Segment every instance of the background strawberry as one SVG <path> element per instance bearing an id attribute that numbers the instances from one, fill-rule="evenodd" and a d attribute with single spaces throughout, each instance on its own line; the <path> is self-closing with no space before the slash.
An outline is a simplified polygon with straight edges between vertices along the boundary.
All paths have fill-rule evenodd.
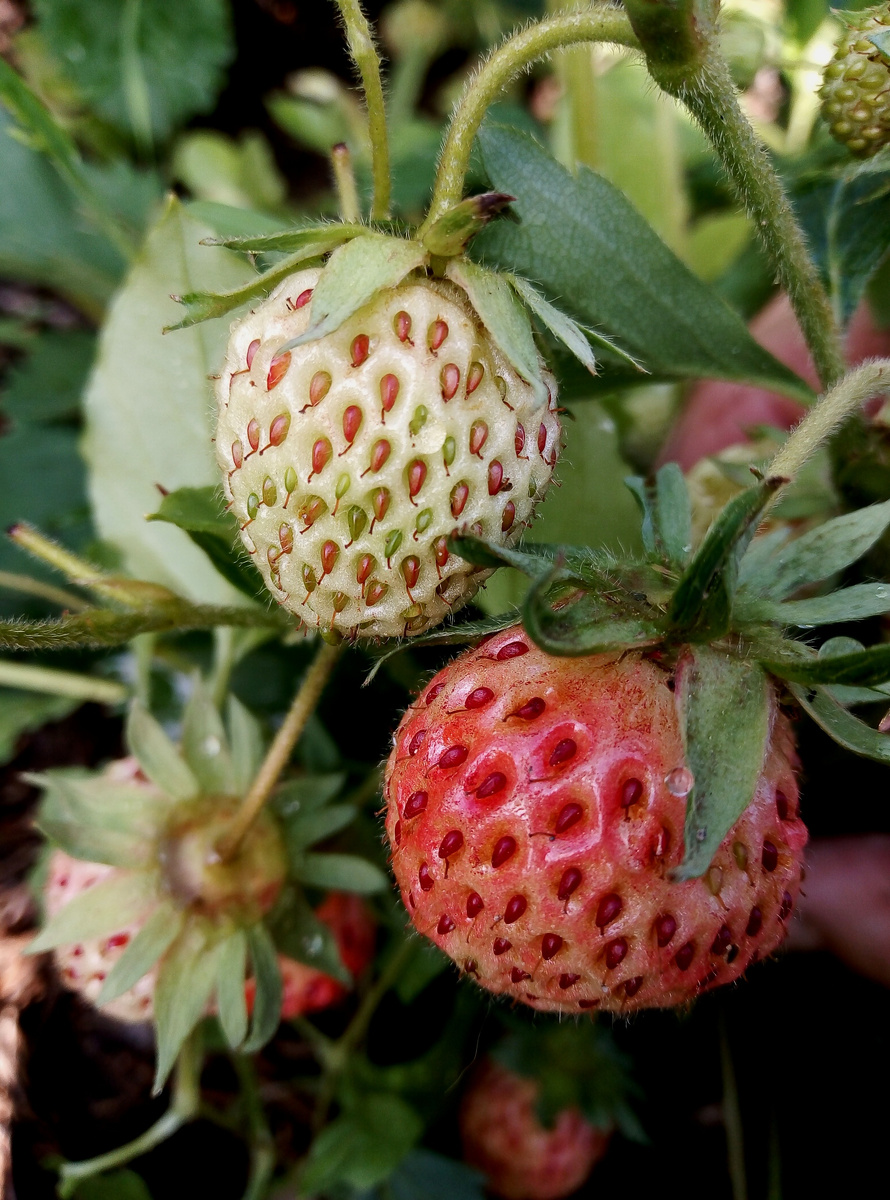
<path id="1" fill-rule="evenodd" d="M 556 1200 L 570 1194 L 584 1182 L 596 1162 L 606 1153 L 611 1131 L 598 1128 L 589 1122 L 578 1108 L 562 1108 L 548 1127 L 543 1124 L 535 1108 L 539 1089 L 534 1080 L 524 1077 L 489 1058 L 476 1072 L 464 1096 L 460 1112 L 460 1127 L 465 1160 L 485 1174 L 490 1192 L 510 1200 Z"/>
<path id="2" fill-rule="evenodd" d="M 559 450 L 560 426 L 555 411 L 555 384 L 548 374 L 549 404 L 541 405 L 538 390 L 523 380 L 494 342 L 460 288 L 447 281 L 418 280 L 385 291 L 329 334 L 282 353 L 281 347 L 311 326 L 313 289 L 322 272 L 315 268 L 294 274 L 233 329 L 217 392 L 219 407 L 216 449 L 228 499 L 240 524 L 243 541 L 275 598 L 310 625 L 355 636 L 398 636 L 421 633 L 469 600 L 487 574 L 451 552 L 444 539 L 459 524 L 508 545 L 519 537 L 549 483 Z"/>
<path id="3" fill-rule="evenodd" d="M 672 672 L 640 653 L 568 659 L 551 657 L 535 647 L 520 627 L 513 627 L 483 642 L 440 672 L 403 718 L 387 768 L 387 828 L 396 878 L 413 923 L 483 986 L 544 1010 L 633 1009 L 683 1003 L 706 989 L 731 981 L 780 944 L 797 896 L 806 831 L 799 817 L 794 747 L 788 720 L 771 700 L 770 742 L 752 803 L 723 841 L 705 877 L 674 883 L 672 873 L 683 860 L 683 826 L 691 777 L 685 765 Z"/>

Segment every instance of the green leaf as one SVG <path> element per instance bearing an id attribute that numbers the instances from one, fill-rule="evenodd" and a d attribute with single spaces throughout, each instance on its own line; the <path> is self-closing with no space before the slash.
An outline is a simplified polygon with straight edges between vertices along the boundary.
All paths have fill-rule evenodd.
<path id="1" fill-rule="evenodd" d="M 203 793 L 219 796 L 235 795 L 232 764 L 226 732 L 220 715 L 203 680 L 198 675 L 183 715 L 181 750 L 186 763 L 198 781 Z"/>
<path id="2" fill-rule="evenodd" d="M 216 990 L 219 1021 L 228 1045 L 235 1050 L 241 1046 L 247 1034 L 248 1022 L 245 988 L 248 948 L 248 936 L 242 928 L 223 941 L 217 966 L 217 977 Z"/>
<path id="3" fill-rule="evenodd" d="M 761 665 L 767 670 L 784 679 L 811 686 L 820 684 L 866 686 L 878 685 L 890 681 L 890 644 L 883 644 L 845 654 L 834 654 L 817 658 L 760 658 Z"/>
<path id="4" fill-rule="evenodd" d="M 200 488 L 182 487 L 164 496 L 159 509 L 146 518 L 151 521 L 165 521 L 184 530 L 195 544 L 201 548 L 224 579 L 253 600 L 263 593 L 262 579 L 240 543 L 237 519 L 226 509 L 220 486 L 207 485 Z"/>
<path id="5" fill-rule="evenodd" d="M 224 0 L 192 0 L 179 6 L 163 0 L 143 0 L 136 6 L 113 0 L 92 0 L 88 5 L 60 3 L 55 0 L 36 0 L 35 8 L 42 37 L 93 112 L 125 134 L 145 132 L 159 141 L 166 140 L 176 127 L 190 117 L 210 110 L 224 81 L 224 71 L 234 54 L 230 10 Z"/>
<path id="6" fill-rule="evenodd" d="M 311 324 L 303 334 L 283 345 L 278 352 L 316 340 L 334 331 L 382 290 L 395 287 L 412 271 L 426 263 L 427 253 L 420 243 L 378 234 L 366 233 L 340 246 L 333 252 L 314 289 L 310 308 Z"/>
<path id="7" fill-rule="evenodd" d="M 162 901 L 161 905 L 151 914 L 114 964 L 105 979 L 96 1001 L 100 1007 L 114 1000 L 135 985 L 164 955 L 182 931 L 186 919 L 184 912 L 171 901 Z"/>
<path id="8" fill-rule="evenodd" d="M 403 1005 L 410 1005 L 431 982 L 453 965 L 452 960 L 433 943 L 425 939 L 414 939 L 410 956 L 400 971 L 395 986 L 396 994 Z"/>
<path id="9" fill-rule="evenodd" d="M 776 603 L 766 601 L 753 603 L 746 611 L 757 617 L 789 626 L 808 627 L 859 620 L 890 612 L 890 585 L 875 583 L 863 583 L 840 589 L 824 596 Z"/>
<path id="10" fill-rule="evenodd" d="M 221 940 L 211 941 L 206 930 L 193 921 L 186 924 L 184 931 L 173 944 L 161 963 L 154 994 L 154 1006 L 157 1031 L 157 1060 L 153 1094 L 160 1093 L 186 1039 L 205 1014 L 218 976 L 218 966 L 222 945 Z"/>
<path id="11" fill-rule="evenodd" d="M 298 819 L 308 812 L 313 812 L 325 805 L 341 791 L 347 779 L 345 772 L 331 772 L 326 774 L 307 774 L 289 780 L 278 786 L 273 803 L 276 812 L 286 824 L 291 820 Z"/>
<path id="12" fill-rule="evenodd" d="M 146 776 L 164 792 L 175 799 L 185 801 L 195 798 L 200 792 L 199 782 L 172 742 L 155 719 L 140 702 L 134 701 L 126 725 L 126 740 L 131 752 L 138 760 Z"/>
<path id="13" fill-rule="evenodd" d="M 225 237 L 212 237 L 204 239 L 204 245 L 220 245 L 232 250 L 253 254 L 279 252 L 295 254 L 309 247 L 311 251 L 310 257 L 326 251 L 317 251 L 316 246 L 323 243 L 327 249 L 331 249 L 343 242 L 368 233 L 367 227 L 361 225 L 335 223 L 319 225 L 303 226 L 272 232 Z"/>
<path id="14" fill-rule="evenodd" d="M 793 594 L 805 586 L 820 582 L 843 570 L 863 556 L 878 540 L 890 524 L 890 501 L 868 506 L 832 519 L 779 547 L 766 560 L 762 558 L 756 573 L 747 571 L 743 588 L 747 593 L 771 599 L 780 599 Z"/>
<path id="15" fill-rule="evenodd" d="M 725 506 L 712 524 L 704 540 L 681 577 L 671 602 L 668 617 L 672 630 L 677 636 L 707 640 L 722 636 L 729 627 L 730 612 L 737 575 L 737 564 L 756 530 L 757 524 L 776 487 L 773 481 L 765 481 L 733 497 Z"/>
<path id="16" fill-rule="evenodd" d="M 253 1053 L 262 1048 L 274 1034 L 279 1025 L 283 993 L 281 976 L 275 946 L 269 933 L 264 924 L 260 923 L 248 928 L 247 937 L 256 986 L 253 1013 L 249 1035 L 243 1046 L 244 1053 Z"/>
<path id="17" fill-rule="evenodd" d="M 196 602 L 243 603 L 243 597 L 228 585 L 184 532 L 162 522 L 146 522 L 145 515 L 157 508 L 157 484 L 168 490 L 218 484 L 219 472 L 212 450 L 208 379 L 219 367 L 228 330 L 222 326 L 206 326 L 164 338 L 161 331 L 175 310 L 170 290 L 188 291 L 199 285 L 241 282 L 250 268 L 228 250 L 201 248 L 197 243 L 209 230 L 191 219 L 177 200 L 171 200 L 147 239 L 143 251 L 116 299 L 100 336 L 98 359 L 85 397 L 86 431 L 82 449 L 90 469 L 90 494 L 98 534 L 118 552 L 129 575 L 163 584 Z"/>
<path id="18" fill-rule="evenodd" d="M 368 894 L 387 891 L 390 885 L 388 877 L 377 867 L 365 859 L 353 855 L 329 853 L 307 853 L 301 859 L 295 872 L 302 883 L 316 887 Z"/>
<path id="19" fill-rule="evenodd" d="M 473 244 L 473 252 L 539 283 L 549 297 L 571 299 L 571 315 L 584 324 L 604 331 L 658 377 L 679 379 L 704 377 L 746 380 L 809 402 L 813 397 L 807 385 L 754 342 L 740 317 L 676 258 L 618 189 L 584 166 L 573 176 L 527 134 L 488 122 L 479 136 L 486 172 L 493 186 L 517 197 L 513 206 L 522 223 L 499 222 L 483 232 Z"/>
<path id="20" fill-rule="evenodd" d="M 46 836 L 75 858 L 125 867 L 137 868 L 149 865 L 156 852 L 157 832 L 170 805 L 169 798 L 143 786 L 130 785 L 95 775 L 79 777 L 67 771 L 49 771 L 43 776 L 28 776 L 29 781 L 45 789 L 37 823 Z"/>
<path id="21" fill-rule="evenodd" d="M 449 262 L 445 275 L 465 291 L 491 337 L 519 375 L 533 387 L 540 406 L 547 403 L 549 393 L 541 374 L 541 364 L 527 311 L 516 295 L 507 277 L 482 267 L 468 259 L 460 258 Z"/>
<path id="22" fill-rule="evenodd" d="M 865 35 L 867 40 L 871 42 L 877 49 L 886 62 L 890 65 L 890 30 L 886 30 Z"/>
<path id="23" fill-rule="evenodd" d="M 156 900 L 156 880 L 147 872 L 128 872 L 111 876 L 75 897 L 50 920 L 28 947 L 27 952 L 33 954 L 112 933 L 140 918 Z"/>
<path id="24" fill-rule="evenodd" d="M 685 855 L 676 877 L 683 880 L 700 877 L 706 872 L 721 842 L 752 800 L 763 765 L 770 724 L 770 695 L 768 682 L 760 667 L 704 646 L 695 646 L 678 671 L 677 696 L 680 708 L 686 763 L 694 781 L 688 796 L 684 835 Z"/>
<path id="25" fill-rule="evenodd" d="M 50 329 L 35 338 L 25 356 L 8 369 L 5 379 L 3 411 L 13 422 L 46 422 L 69 418 L 79 413 L 81 396 L 95 352 L 96 342 L 94 333 L 83 330 L 58 330 Z"/>
<path id="26" fill-rule="evenodd" d="M 299 1195 L 304 1197 L 326 1192 L 336 1183 L 346 1183 L 357 1189 L 369 1189 L 387 1179 L 418 1139 L 422 1131 L 422 1123 L 413 1109 L 397 1096 L 385 1093 L 362 1094 L 359 1104 L 336 1119 L 318 1134 L 312 1144 L 306 1164 L 299 1181 Z"/>
<path id="27" fill-rule="evenodd" d="M 827 181 L 821 177 L 794 196 L 795 208 L 808 236 L 808 242 L 840 321 L 846 324 L 858 305 L 872 276 L 890 251 L 890 161 L 875 159 L 866 163 L 849 165 L 837 177 Z"/>
<path id="28" fill-rule="evenodd" d="M 843 747 L 859 755 L 890 764 L 890 735 L 874 729 L 849 712 L 833 697 L 828 689 L 819 687 L 811 689 L 792 683 L 790 689 L 796 700 L 814 721 L 835 741 Z"/>
<path id="29" fill-rule="evenodd" d="M 234 694 L 230 693 L 228 700 L 228 722 L 233 774 L 232 781 L 233 794 L 244 795 L 253 781 L 263 760 L 264 752 L 264 741 L 260 724 Z"/>
<path id="30" fill-rule="evenodd" d="M 597 373 L 594 355 L 588 340 L 594 341 L 596 345 L 609 351 L 612 356 L 622 360 L 631 368 L 642 370 L 639 363 L 606 336 L 581 326 L 549 301 L 525 279 L 511 274 L 509 281 L 522 300 L 550 331 L 593 375 Z"/>
<path id="31" fill-rule="evenodd" d="M 316 917 L 301 891 L 292 886 L 287 886 L 266 922 L 278 951 L 288 957 L 324 972 L 348 987 L 352 984 L 352 977 L 342 962 L 336 937 L 330 927 Z"/>
<path id="32" fill-rule="evenodd" d="M 422 1148 L 410 1151 L 397 1166 L 387 1182 L 387 1193 L 389 1200 L 485 1200 L 485 1177 L 478 1171 L 462 1163 Z"/>

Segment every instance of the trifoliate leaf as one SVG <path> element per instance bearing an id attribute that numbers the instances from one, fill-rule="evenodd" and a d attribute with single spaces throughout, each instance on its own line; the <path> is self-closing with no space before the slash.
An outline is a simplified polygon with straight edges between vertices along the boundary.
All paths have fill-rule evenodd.
<path id="1" fill-rule="evenodd" d="M 655 615 L 644 600 L 636 605 L 640 615 L 628 611 L 630 598 L 613 587 L 615 603 L 609 604 L 608 596 L 598 589 L 590 590 L 572 589 L 568 594 L 557 588 L 555 604 L 551 577 L 542 577 L 529 589 L 522 611 L 524 626 L 534 641 L 549 654 L 564 656 L 580 656 L 617 651 L 654 644 L 664 639 L 664 625 L 654 619 Z"/>
<path id="2" fill-rule="evenodd" d="M 129 748 L 138 760 L 145 775 L 163 791 L 175 799 L 186 801 L 194 798 L 200 793 L 200 787 L 197 779 L 159 724 L 137 700 L 131 708 L 126 727 L 126 737 Z"/>
<path id="3" fill-rule="evenodd" d="M 155 987 L 154 1004 L 157 1033 L 157 1061 L 153 1093 L 157 1094 L 162 1088 L 186 1039 L 205 1013 L 217 979 L 222 944 L 221 940 L 210 940 L 208 931 L 190 922 L 162 960 Z"/>
<path id="4" fill-rule="evenodd" d="M 195 680 L 192 694 L 184 710 L 181 744 L 182 754 L 204 793 L 219 796 L 235 794 L 233 783 L 233 771 L 226 733 L 221 717 L 203 681 L 198 676 Z"/>
<path id="5" fill-rule="evenodd" d="M 367 894 L 387 891 L 390 885 L 388 877 L 377 867 L 365 859 L 353 855 L 334 853 L 306 853 L 295 866 L 295 874 L 302 883 L 315 887 Z"/>
<path id="6" fill-rule="evenodd" d="M 52 917 L 26 950 L 30 955 L 77 942 L 98 938 L 116 931 L 141 917 L 157 901 L 156 882 L 153 874 L 143 871 L 129 871 L 109 877 L 74 898 Z"/>
<path id="7" fill-rule="evenodd" d="M 820 582 L 843 570 L 863 556 L 879 539 L 890 524 L 890 501 L 868 506 L 832 519 L 784 545 L 780 544 L 768 558 L 764 550 L 760 552 L 756 573 L 749 568 L 744 574 L 744 590 L 750 594 L 772 599 L 782 599 L 793 594 L 805 586 Z M 748 553 L 753 553 L 759 548 L 755 545 Z"/>
<path id="8" fill-rule="evenodd" d="M 269 932 L 261 922 L 246 931 L 255 982 L 255 998 L 250 1033 L 243 1047 L 244 1053 L 252 1053 L 262 1048 L 274 1034 L 280 1022 L 283 988 L 275 947 Z"/>
<path id="9" fill-rule="evenodd" d="M 770 692 L 765 674 L 756 664 L 736 658 L 703 645 L 696 645 L 678 667 L 676 688 L 687 767 L 694 779 L 688 795 L 684 835 L 685 856 L 676 876 L 680 879 L 698 878 L 707 870 L 724 837 L 752 801 L 763 765 L 770 725 Z"/>
<path id="10" fill-rule="evenodd" d="M 171 901 L 164 901 L 148 918 L 142 927 L 128 944 L 105 978 L 96 1002 L 100 1007 L 118 997 L 135 985 L 167 951 L 183 930 L 186 914 Z"/>
<path id="11" fill-rule="evenodd" d="M 248 939 L 245 931 L 239 929 L 223 942 L 218 960 L 216 992 L 219 1021 L 229 1046 L 235 1050 L 243 1043 L 247 1033 L 248 1017 L 245 993 L 245 982 L 248 948 Z"/>
<path id="12" fill-rule="evenodd" d="M 540 364 L 528 313 L 511 287 L 507 277 L 486 269 L 467 259 L 457 259 L 449 262 L 445 275 L 465 290 L 473 306 L 498 347 L 521 377 L 533 387 L 540 406 L 548 402 L 549 393 L 541 375 Z"/>
<path id="13" fill-rule="evenodd" d="M 233 773 L 232 780 L 232 789 L 234 795 L 245 795 L 253 781 L 263 760 L 264 741 L 260 724 L 234 694 L 230 693 L 228 700 L 228 722 Z"/>
<path id="14" fill-rule="evenodd" d="M 424 264 L 428 255 L 420 243 L 377 234 L 365 233 L 341 246 L 333 252 L 314 289 L 310 309 L 310 326 L 302 335 L 282 345 L 277 353 L 318 339 L 334 331 L 382 290 L 395 287 L 413 270 Z"/>

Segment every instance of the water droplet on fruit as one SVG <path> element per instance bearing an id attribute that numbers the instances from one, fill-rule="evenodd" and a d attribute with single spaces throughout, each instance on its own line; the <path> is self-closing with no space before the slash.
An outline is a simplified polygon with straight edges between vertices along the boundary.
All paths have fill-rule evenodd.
<path id="1" fill-rule="evenodd" d="M 694 775 L 685 767 L 676 767 L 666 775 L 664 782 L 669 792 L 679 798 L 684 798 L 689 794 L 694 785 Z"/>

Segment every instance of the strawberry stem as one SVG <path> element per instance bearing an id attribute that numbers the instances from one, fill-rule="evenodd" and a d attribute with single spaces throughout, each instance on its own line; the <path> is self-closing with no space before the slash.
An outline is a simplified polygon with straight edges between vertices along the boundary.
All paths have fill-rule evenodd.
<path id="1" fill-rule="evenodd" d="M 345 143 L 337 143 L 331 150 L 332 169 L 338 198 L 341 220 L 345 223 L 359 223 L 361 216 L 359 197 L 349 149 Z"/>
<path id="2" fill-rule="evenodd" d="M 109 679 L 102 679 L 79 673 L 25 663 L 0 660 L 0 685 L 30 691 L 113 705 L 125 703 L 129 696 L 129 690 L 124 685 Z"/>
<path id="3" fill-rule="evenodd" d="M 827 440 L 845 420 L 858 410 L 869 399 L 881 393 L 890 391 L 890 359 L 877 359 L 865 363 L 850 372 L 833 388 L 822 396 L 817 403 L 797 426 L 769 465 L 765 473 L 766 478 L 779 478 L 790 482 L 821 444 Z"/>
<path id="4" fill-rule="evenodd" d="M 371 221 L 383 221 L 389 218 L 391 191 L 389 147 L 384 98 L 379 59 L 368 22 L 358 0 L 336 0 L 345 28 L 349 50 L 361 77 L 367 105 L 372 158 L 373 195 L 370 213 Z"/>
<path id="5" fill-rule="evenodd" d="M 436 220 L 461 200 L 473 142 L 487 110 L 503 89 L 532 63 L 555 49 L 583 42 L 609 42 L 639 49 L 639 44 L 626 15 L 621 9 L 596 4 L 585 11 L 554 17 L 535 24 L 508 38 L 488 59 L 467 85 L 450 124 L 442 150 L 430 208 L 417 236 L 421 238 Z"/>
<path id="6" fill-rule="evenodd" d="M 261 812 L 318 702 L 319 698 L 340 655 L 341 647 L 322 642 L 299 687 L 289 710 L 271 745 L 252 785 L 226 833 L 217 845 L 217 853 L 222 861 L 229 861 L 235 856 L 243 839 Z"/>

